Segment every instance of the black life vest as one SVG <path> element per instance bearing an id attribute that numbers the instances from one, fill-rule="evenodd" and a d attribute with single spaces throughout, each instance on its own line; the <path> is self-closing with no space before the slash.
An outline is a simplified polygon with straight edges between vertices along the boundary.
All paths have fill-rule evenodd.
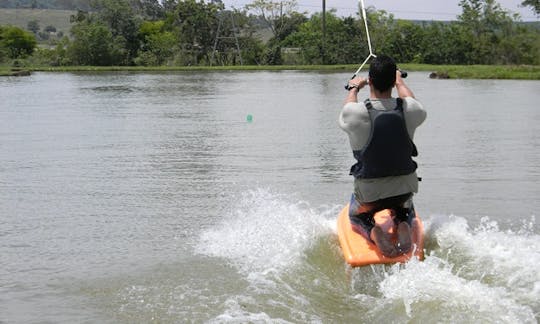
<path id="1" fill-rule="evenodd" d="M 353 155 L 358 162 L 351 167 L 350 174 L 357 178 L 380 178 L 390 176 L 397 176 L 410 174 L 416 170 L 418 164 L 411 158 L 418 155 L 417 150 L 408 133 L 403 112 L 403 99 L 397 98 L 397 105 L 395 109 L 389 111 L 383 110 L 384 111 L 374 109 L 369 99 L 366 99 L 365 104 L 369 114 L 371 122 L 371 128 L 369 138 L 365 146 L 360 150 L 353 150 Z"/>

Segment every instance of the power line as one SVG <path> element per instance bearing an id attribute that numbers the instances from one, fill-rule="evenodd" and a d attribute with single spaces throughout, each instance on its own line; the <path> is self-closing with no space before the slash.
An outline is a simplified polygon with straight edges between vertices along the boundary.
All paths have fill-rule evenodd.
<path id="1" fill-rule="evenodd" d="M 428 15 L 449 16 L 456 17 L 462 13 L 460 12 L 448 12 L 426 11 L 404 10 L 386 10 L 382 8 L 373 7 L 377 10 L 382 10 L 392 14 L 398 13 L 399 14 L 415 14 Z M 333 9 L 340 10 L 358 11 L 358 6 L 353 7 L 349 6 L 345 7 L 346 6 L 329 6 L 327 3 L 327 8 Z M 536 16 L 525 16 L 518 12 L 508 9 L 502 8 L 510 14 L 518 13 L 522 19 L 531 19 L 536 20 L 540 19 L 540 17 Z M 307 4 L 298 3 L 298 8 L 320 8 L 320 6 Z"/>
<path id="2" fill-rule="evenodd" d="M 427 16 L 450 17 L 456 17 L 462 13 L 460 12 L 434 11 L 403 10 L 386 10 L 383 8 L 379 8 L 375 7 L 376 10 L 384 10 L 390 14 L 409 15 L 423 15 Z M 352 14 L 358 14 L 359 10 L 358 6 L 333 6 L 328 4 L 328 1 L 326 4 L 326 9 L 334 9 L 338 11 L 348 11 Z M 299 1 L 297 5 L 298 8 L 304 8 L 310 11 L 320 12 L 321 5 L 303 3 Z M 520 14 L 520 18 L 526 20 L 539 20 L 540 17 L 536 16 L 524 15 L 518 12 L 509 9 L 505 9 L 511 14 L 516 13 Z M 248 3 L 252 0 L 227 0 L 227 3 L 233 5 L 239 5 L 242 7 Z M 318 10 L 312 10 L 314 9 L 320 9 Z"/>

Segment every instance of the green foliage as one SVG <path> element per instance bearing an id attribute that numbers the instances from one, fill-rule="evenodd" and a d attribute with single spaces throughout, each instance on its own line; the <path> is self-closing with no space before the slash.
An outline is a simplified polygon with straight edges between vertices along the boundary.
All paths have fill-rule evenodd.
<path id="1" fill-rule="evenodd" d="M 13 59 L 24 58 L 32 54 L 37 44 L 35 37 L 31 34 L 25 31 L 20 28 L 12 26 L 0 26 L 0 60 L 2 56 Z"/>
<path id="2" fill-rule="evenodd" d="M 9 57 L 9 54 L 7 48 L 3 47 L 5 46 L 0 46 L 0 63 L 2 63 L 6 61 Z"/>
<path id="3" fill-rule="evenodd" d="M 507 12 L 501 9 L 500 5 L 494 0 L 462 0 L 459 5 L 463 8 L 463 12 L 459 17 L 459 23 L 468 35 L 471 40 L 471 51 L 470 62 L 465 62 L 472 64 L 494 64 L 503 63 L 500 54 L 501 49 L 500 46 L 502 40 L 512 36 L 513 32 L 513 23 Z"/>
<path id="4" fill-rule="evenodd" d="M 520 4 L 523 6 L 528 6 L 532 7 L 533 11 L 538 15 L 540 15 L 540 0 L 525 0 Z"/>
<path id="5" fill-rule="evenodd" d="M 438 64 L 467 64 L 471 61 L 469 55 L 472 46 L 471 41 L 466 32 L 462 27 L 457 24 L 450 24 L 438 22 L 430 25 L 424 28 L 424 37 L 418 45 L 420 46 L 420 51 L 412 61 L 419 63 Z"/>
<path id="6" fill-rule="evenodd" d="M 35 34 L 37 34 L 40 29 L 40 26 L 38 21 L 36 20 L 30 20 L 27 25 L 27 29 Z"/>
<path id="7" fill-rule="evenodd" d="M 423 41 L 426 36 L 426 30 L 419 25 L 409 21 L 401 21 L 394 21 L 387 27 L 391 30 L 379 50 L 383 53 L 394 53 L 393 58 L 398 62 L 411 62 L 419 59 L 424 51 Z"/>
<path id="8" fill-rule="evenodd" d="M 264 64 L 264 49 L 266 46 L 258 39 L 254 35 L 258 28 L 252 19 L 249 19 L 245 12 L 234 10 L 223 10 L 218 12 L 218 28 L 215 33 L 211 56 L 211 65 L 226 65 L 259 64 Z"/>
<path id="9" fill-rule="evenodd" d="M 443 23 L 434 22 L 421 24 L 405 21 L 395 20 L 382 11 L 368 13 L 368 23 L 370 28 L 373 47 L 377 53 L 385 53 L 392 56 L 399 62 L 414 62 L 436 64 L 537 64 L 539 56 L 540 35 L 532 30 L 514 22 L 507 12 L 503 10 L 494 0 L 465 0 L 460 3 L 464 10 L 459 22 Z"/>
<path id="10" fill-rule="evenodd" d="M 143 39 L 147 36 L 163 32 L 165 24 L 165 22 L 161 20 L 162 21 L 144 21 L 140 26 L 139 30 L 139 34 Z"/>
<path id="11" fill-rule="evenodd" d="M 165 11 L 158 0 L 137 0 L 131 3 L 136 8 L 136 12 L 140 15 L 146 20 L 152 21 L 161 19 L 165 18 Z"/>
<path id="12" fill-rule="evenodd" d="M 254 0 L 253 2 L 245 6 L 246 10 L 255 12 L 272 32 L 275 39 L 282 40 L 294 30 L 298 25 L 306 20 L 305 16 L 295 11 L 297 4 L 297 0 L 282 0 L 278 1 L 266 0 Z"/>
<path id="13" fill-rule="evenodd" d="M 322 61 L 322 32 L 321 28 L 313 28 L 320 25 L 320 19 L 314 15 L 311 19 L 300 26 L 298 31 L 290 35 L 284 40 L 283 44 L 288 47 L 300 49 L 301 56 L 303 60 L 301 64 L 320 64 Z"/>
<path id="14" fill-rule="evenodd" d="M 421 24 L 397 20 L 383 11 L 374 11 L 371 7 L 367 12 L 371 41 L 375 53 L 382 53 L 392 56 L 399 62 L 411 62 L 435 64 L 538 64 L 540 57 L 540 34 L 532 29 L 517 23 L 500 6 L 495 0 L 462 0 L 460 4 L 464 9 L 459 21 L 448 23 L 433 22 Z M 348 18 L 342 19 L 327 13 L 327 33 L 332 36 L 325 39 L 321 32 L 321 22 L 320 15 L 315 15 L 298 30 L 281 43 L 284 46 L 300 48 L 304 64 L 325 64 L 348 63 L 351 58 L 358 63 L 368 56 L 367 38 L 362 27 L 363 21 L 352 20 L 352 23 L 346 23 Z"/>
<path id="15" fill-rule="evenodd" d="M 70 63 L 67 57 L 65 46 L 65 41 L 67 41 L 67 37 L 65 40 L 61 40 L 55 48 L 36 48 L 36 49 L 32 56 L 26 59 L 28 65 L 33 66 L 58 66 L 67 65 Z"/>
<path id="16" fill-rule="evenodd" d="M 231 66 L 241 64 L 268 65 L 297 64 L 359 64 L 368 56 L 369 52 L 363 21 L 355 17 L 339 17 L 331 10 L 322 17 L 322 12 L 309 16 L 296 11 L 297 0 L 254 0 L 242 10 L 225 10 L 223 1 L 189 0 L 0 0 L 2 4 L 43 7 L 57 6 L 84 9 L 71 16 L 70 39 L 62 37 L 67 28 L 37 17 L 26 26 L 34 32 L 41 42 L 49 44 L 49 48 L 34 51 L 36 39 L 31 33 L 14 30 L 10 27 L 0 27 L 0 61 L 12 58 L 24 58 L 33 53 L 26 61 L 36 64 L 64 65 L 68 64 L 89 65 L 138 65 L 142 66 L 173 65 L 188 65 L 192 66 L 217 65 Z M 456 22 L 416 22 L 397 20 L 388 12 L 368 8 L 367 13 L 372 46 L 375 54 L 388 54 L 401 64 L 407 62 L 435 64 L 540 64 L 540 35 L 537 24 L 521 24 L 518 17 L 503 10 L 496 0 L 461 0 L 462 13 Z M 537 8 L 538 0 L 525 0 L 521 4 Z M 46 26 L 41 32 L 38 19 Z M 57 33 L 55 26 L 61 28 Z"/>
<path id="17" fill-rule="evenodd" d="M 139 36 L 141 39 L 141 49 L 138 56 L 134 62 L 138 65 L 150 66 L 163 65 L 165 62 L 173 57 L 176 46 L 176 38 L 172 32 L 165 30 L 165 22 L 161 20 L 156 22 L 146 21 L 141 24 L 139 32 Z"/>
<path id="18" fill-rule="evenodd" d="M 168 14 L 167 22 L 173 29 L 180 45 L 179 54 L 183 63 L 189 65 L 208 64 L 215 40 L 218 23 L 218 12 L 224 10 L 223 3 L 219 2 L 212 2 L 206 3 L 203 1 L 185 0 L 177 3 L 173 11 Z"/>
<path id="19" fill-rule="evenodd" d="M 56 27 L 52 26 L 53 25 L 49 25 L 45 27 L 44 30 L 45 32 L 50 33 L 56 33 L 57 30 Z"/>
<path id="20" fill-rule="evenodd" d="M 244 64 L 249 65 L 260 65 L 264 64 L 263 61 L 263 57 L 265 46 L 261 41 L 255 38 L 251 37 L 240 37 L 239 40 L 243 62 Z"/>
<path id="21" fill-rule="evenodd" d="M 287 37 L 283 43 L 285 46 L 301 48 L 301 54 L 305 64 L 322 64 L 324 59 L 326 64 L 347 64 L 361 61 L 370 53 L 365 45 L 366 43 L 361 41 L 361 29 L 359 23 L 350 17 L 343 19 L 338 18 L 332 11 L 326 14 L 326 34 L 323 38 L 322 25 L 322 16 L 319 14 L 313 15 L 310 20 L 300 25 L 298 32 L 293 33 Z"/>
<path id="22" fill-rule="evenodd" d="M 264 26 L 272 32 L 273 37 L 269 40 L 267 49 L 263 52 L 263 64 L 277 65 L 282 64 L 281 43 L 291 34 L 298 31 L 301 24 L 307 21 L 305 15 L 296 11 L 297 4 L 296 0 L 277 1 L 267 0 L 254 0 L 253 2 L 245 6 L 246 10 L 256 13 L 258 18 L 263 22 Z"/>
<path id="23" fill-rule="evenodd" d="M 136 16 L 128 0 L 95 0 L 94 5 L 94 9 L 97 10 L 95 19 L 96 19 L 107 26 L 116 44 L 121 46 L 121 52 L 123 56 L 120 63 L 125 65 L 129 65 L 133 63 L 133 59 L 136 57 L 139 46 L 139 39 L 138 35 L 139 27 L 141 22 Z"/>
<path id="24" fill-rule="evenodd" d="M 125 55 L 121 39 L 115 39 L 107 26 L 100 22 L 94 22 L 87 20 L 80 22 L 72 28 L 72 32 L 74 39 L 69 45 L 67 49 L 67 55 L 72 63 L 78 65 L 90 65 L 107 66 L 116 65 L 121 64 Z"/>

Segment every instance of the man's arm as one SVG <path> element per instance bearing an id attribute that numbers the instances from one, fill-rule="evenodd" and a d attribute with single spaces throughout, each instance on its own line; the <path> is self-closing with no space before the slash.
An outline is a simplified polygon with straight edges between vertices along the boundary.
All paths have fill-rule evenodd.
<path id="1" fill-rule="evenodd" d="M 405 84 L 401 76 L 401 72 L 399 71 L 400 70 L 396 71 L 396 81 L 395 86 L 398 93 L 398 97 L 402 98 L 409 97 L 415 98 L 415 97 L 412 91 Z"/>
<path id="2" fill-rule="evenodd" d="M 348 84 L 349 84 L 350 90 L 348 90 L 348 94 L 345 100 L 345 104 L 349 103 L 350 102 L 354 102 L 354 103 L 358 102 L 357 97 L 359 90 L 366 86 L 368 84 L 368 80 L 365 78 L 360 77 L 356 77 L 356 78 L 350 80 Z"/>

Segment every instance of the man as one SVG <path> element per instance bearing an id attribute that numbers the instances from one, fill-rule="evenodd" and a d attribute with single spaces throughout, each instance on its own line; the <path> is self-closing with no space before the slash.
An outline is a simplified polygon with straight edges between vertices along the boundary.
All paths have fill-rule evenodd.
<path id="1" fill-rule="evenodd" d="M 354 231 L 376 244 L 383 254 L 388 257 L 394 257 L 409 251 L 411 247 L 411 225 L 415 215 L 412 199 L 413 194 L 418 191 L 418 178 L 415 172 L 417 165 L 411 158 L 417 155 L 416 147 L 412 141 L 415 130 L 426 118 L 426 113 L 421 104 L 415 98 L 413 93 L 405 84 L 392 58 L 381 55 L 376 57 L 370 65 L 369 78 L 357 77 L 349 81 L 349 91 L 339 118 L 340 127 L 347 133 L 357 163 L 351 167 L 350 173 L 355 177 L 354 188 L 349 210 L 349 217 Z M 394 210 L 394 220 L 398 236 L 395 246 L 374 221 L 374 214 L 378 211 L 387 208 Z M 368 84 L 370 91 L 368 100 L 359 103 L 357 99 L 358 92 Z M 394 86 L 397 91 L 398 98 L 391 97 Z"/>

